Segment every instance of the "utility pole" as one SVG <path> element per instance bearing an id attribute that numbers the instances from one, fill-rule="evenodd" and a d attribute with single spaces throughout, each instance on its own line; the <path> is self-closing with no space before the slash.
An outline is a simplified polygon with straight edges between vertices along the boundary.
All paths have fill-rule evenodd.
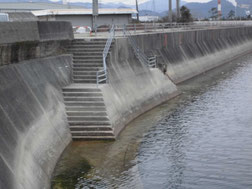
<path id="1" fill-rule="evenodd" d="M 169 4 L 168 15 L 168 21 L 171 22 L 172 22 L 172 0 L 169 0 Z"/>
<path id="2" fill-rule="evenodd" d="M 177 20 L 179 20 L 180 16 L 180 0 L 176 0 L 176 4 L 177 14 Z"/>
<path id="3" fill-rule="evenodd" d="M 97 25 L 98 10 L 98 0 L 93 0 L 92 3 L 92 9 L 93 7 L 92 12 L 92 30 L 94 31 Z"/>
<path id="4" fill-rule="evenodd" d="M 220 20 L 222 15 L 221 6 L 221 0 L 218 0 L 218 19 Z"/>
<path id="5" fill-rule="evenodd" d="M 139 23 L 139 13 L 138 4 L 138 0 L 136 0 L 136 6 L 137 16 L 137 20 Z"/>

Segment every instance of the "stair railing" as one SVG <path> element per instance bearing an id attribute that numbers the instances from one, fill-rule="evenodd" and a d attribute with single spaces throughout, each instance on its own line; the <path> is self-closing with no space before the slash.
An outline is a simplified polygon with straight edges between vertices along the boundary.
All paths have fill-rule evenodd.
<path id="1" fill-rule="evenodd" d="M 156 68 L 157 66 L 157 56 L 155 56 L 147 57 L 143 51 L 141 50 L 137 44 L 136 40 L 132 37 L 131 33 L 125 28 L 124 31 L 124 35 L 128 37 L 130 44 L 132 47 L 136 56 L 140 62 L 146 65 L 150 68 Z"/>
<path id="2" fill-rule="evenodd" d="M 113 24 L 110 30 L 109 36 L 106 43 L 103 53 L 103 69 L 98 71 L 97 72 L 96 77 L 97 85 L 105 81 L 106 84 L 107 82 L 108 77 L 107 74 L 107 66 L 106 62 L 107 56 L 111 46 L 113 40 L 115 36 L 115 27 Z"/>

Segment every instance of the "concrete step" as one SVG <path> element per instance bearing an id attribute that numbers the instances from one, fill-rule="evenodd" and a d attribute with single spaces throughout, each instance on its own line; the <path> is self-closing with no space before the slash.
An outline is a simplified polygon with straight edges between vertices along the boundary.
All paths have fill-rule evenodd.
<path id="1" fill-rule="evenodd" d="M 66 87 L 62 89 L 64 93 L 65 92 L 97 92 L 101 93 L 101 90 L 97 88 L 78 88 L 70 87 Z"/>
<path id="2" fill-rule="evenodd" d="M 82 106 L 87 107 L 102 106 L 106 106 L 105 105 L 103 101 L 99 102 L 80 102 L 72 101 L 68 101 L 64 103 L 66 104 L 64 105 L 69 106 L 80 106 L 84 107 Z"/>
<path id="3" fill-rule="evenodd" d="M 98 120 L 94 121 L 69 121 L 69 125 L 72 126 L 89 126 L 100 125 L 104 125 L 102 126 L 108 125 L 106 126 L 110 125 L 110 122 L 108 121 L 101 121 Z"/>
<path id="4" fill-rule="evenodd" d="M 103 38 L 105 39 L 93 39 L 89 40 L 83 39 L 75 39 L 71 42 L 74 43 L 100 43 L 98 42 L 106 43 L 107 41 L 107 39 Z"/>
<path id="5" fill-rule="evenodd" d="M 71 42 L 105 42 L 109 39 L 105 38 L 96 38 L 88 40 L 86 39 L 75 39 Z"/>
<path id="6" fill-rule="evenodd" d="M 74 46 L 81 46 L 79 45 L 86 46 L 93 46 L 97 45 L 105 47 L 106 43 L 107 42 L 75 42 L 71 44 L 72 48 Z"/>
<path id="7" fill-rule="evenodd" d="M 88 63 L 84 62 L 86 63 L 73 63 L 73 68 L 95 68 L 100 67 L 98 68 L 103 68 L 103 63 Z"/>
<path id="8" fill-rule="evenodd" d="M 97 73 L 97 71 L 102 69 L 102 67 L 73 67 L 73 71 L 75 72 L 82 71 L 96 71 Z"/>
<path id="9" fill-rule="evenodd" d="M 113 131 L 113 129 L 109 126 L 104 126 L 97 125 L 93 126 L 71 126 L 69 127 L 71 131 Z"/>
<path id="10" fill-rule="evenodd" d="M 114 136 L 114 135 L 113 131 L 71 131 L 72 136 Z"/>
<path id="11" fill-rule="evenodd" d="M 95 38 L 88 40 L 83 38 L 81 39 L 80 37 L 79 39 L 75 39 L 71 42 L 86 42 L 84 43 L 89 42 L 106 42 L 107 40 L 107 38 Z"/>
<path id="12" fill-rule="evenodd" d="M 89 79 L 86 80 L 82 79 L 77 80 L 79 79 L 74 79 L 73 82 L 76 83 L 89 84 L 96 84 L 97 82 L 97 80 L 95 79 L 91 79 L 93 80 Z"/>
<path id="13" fill-rule="evenodd" d="M 74 52 L 72 53 L 74 57 L 77 56 L 102 56 L 102 52 L 88 51 L 83 52 L 85 51 L 79 51 L 81 52 Z"/>
<path id="14" fill-rule="evenodd" d="M 80 51 L 85 51 L 83 52 L 87 51 L 98 52 L 103 52 L 104 51 L 104 47 L 102 46 L 99 47 L 95 46 L 95 48 L 89 48 L 92 46 L 81 46 L 77 48 L 76 46 L 71 46 L 73 47 L 70 47 L 67 49 L 69 53 L 69 51 L 75 51 L 73 52 Z"/>
<path id="15" fill-rule="evenodd" d="M 91 41 L 105 41 L 105 42 L 109 39 L 107 38 L 93 38 L 95 39 L 91 39 Z"/>
<path id="16" fill-rule="evenodd" d="M 72 139 L 76 141 L 81 140 L 113 140 L 114 142 L 115 138 L 114 136 L 72 136 Z"/>
<path id="17" fill-rule="evenodd" d="M 64 97 L 64 101 L 67 102 L 71 101 L 80 102 L 102 102 L 103 100 L 103 98 L 95 97 Z"/>
<path id="18" fill-rule="evenodd" d="M 74 49 L 91 49 L 89 50 L 94 49 L 100 49 L 104 50 L 106 44 L 94 44 L 92 45 L 88 44 L 84 44 L 80 43 L 82 44 L 75 44 L 68 47 L 67 50 Z"/>
<path id="19" fill-rule="evenodd" d="M 68 111 L 66 112 L 67 116 L 107 116 L 107 115 L 106 111 L 91 111 L 87 112 L 77 111 Z"/>
<path id="20" fill-rule="evenodd" d="M 91 121 L 109 121 L 108 117 L 100 116 L 70 116 L 72 117 L 67 117 L 68 121 L 84 121 L 82 122 Z"/>
<path id="21" fill-rule="evenodd" d="M 90 52 L 95 52 L 101 54 L 103 54 L 103 49 L 97 49 L 83 48 L 74 48 L 76 49 L 71 49 L 67 50 L 68 53 L 75 54 L 73 53 L 87 52 L 87 53 Z"/>
<path id="22" fill-rule="evenodd" d="M 87 80 L 91 79 L 92 80 L 96 80 L 96 75 L 74 75 L 73 78 L 73 80 L 79 80 L 77 79 L 82 80 Z"/>
<path id="23" fill-rule="evenodd" d="M 103 60 L 103 56 L 101 55 L 94 55 L 96 56 L 88 55 L 74 55 L 73 58 L 73 60 L 90 60 L 91 59 L 96 60 L 100 61 L 98 60 Z M 108 55 L 109 57 L 109 54 Z"/>
<path id="24" fill-rule="evenodd" d="M 103 64 L 103 59 L 82 59 L 84 60 L 80 59 L 75 59 L 74 61 L 73 59 L 73 64 L 88 64 L 99 63 Z"/>
<path id="25" fill-rule="evenodd" d="M 96 48 L 84 47 L 80 47 L 78 48 L 70 48 L 66 51 L 69 53 L 98 53 L 103 54 L 104 48 Z M 109 54 L 111 51 L 112 50 L 109 50 Z"/>
<path id="26" fill-rule="evenodd" d="M 70 107 L 65 107 L 65 108 L 67 112 L 78 111 L 84 112 L 99 111 L 106 111 L 106 107 L 104 106 L 91 106 L 87 107 L 79 106 L 68 106 Z"/>
<path id="27" fill-rule="evenodd" d="M 77 75 L 81 76 L 94 75 L 96 76 L 97 72 L 98 71 L 73 71 L 73 75 L 75 76 L 79 76 Z"/>
<path id="28" fill-rule="evenodd" d="M 101 92 L 63 92 L 63 96 L 66 97 L 101 97 L 103 96 Z"/>

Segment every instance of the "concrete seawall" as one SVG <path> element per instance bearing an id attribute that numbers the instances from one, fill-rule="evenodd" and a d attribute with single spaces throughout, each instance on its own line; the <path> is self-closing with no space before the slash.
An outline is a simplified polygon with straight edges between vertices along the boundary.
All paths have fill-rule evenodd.
<path id="1" fill-rule="evenodd" d="M 64 48 L 73 38 L 72 28 L 70 24 L 66 22 L 53 22 L 54 28 L 50 22 L 10 22 L 8 23 L 0 23 L 0 49 L 1 53 L 0 64 L 0 171 L 0 189 L 29 189 L 50 188 L 50 179 L 55 165 L 62 152 L 71 140 L 71 136 L 68 125 L 62 92 L 62 87 L 69 85 L 72 79 L 72 55 L 62 55 Z"/>
<path id="2" fill-rule="evenodd" d="M 252 34 L 252 27 L 242 27 L 240 28 L 212 29 L 193 31 L 184 31 L 168 33 L 153 34 L 137 36 L 135 37 L 142 49 L 144 49 L 147 54 L 152 55 L 154 54 L 158 56 L 158 63 L 167 65 L 167 73 L 172 80 L 176 83 L 178 83 L 209 70 L 229 61 L 238 56 L 240 56 L 245 53 L 251 52 L 252 48 L 251 44 Z"/>
<path id="3" fill-rule="evenodd" d="M 116 136 L 123 129 L 125 125 L 144 112 L 173 97 L 178 94 L 175 84 L 186 80 L 230 61 L 235 58 L 247 53 L 252 52 L 252 27 L 243 27 L 241 28 L 215 29 L 192 31 L 185 31 L 166 33 L 139 35 L 134 36 L 140 48 L 144 50 L 147 55 L 157 55 L 160 68 L 163 64 L 167 65 L 167 71 L 165 76 L 159 69 L 148 69 L 146 65 L 142 65 L 136 58 L 130 45 L 126 38 L 117 38 L 111 54 L 109 67 L 109 84 L 101 87 L 103 93 L 108 115 L 114 129 Z"/>
<path id="4" fill-rule="evenodd" d="M 114 129 L 115 135 L 117 136 L 127 123 L 128 123 L 141 114 L 177 95 L 178 93 L 176 86 L 172 83 L 168 77 L 161 72 L 158 68 L 150 69 L 145 65 L 140 63 L 134 54 L 133 50 L 125 37 L 115 41 L 115 45 L 112 51 L 109 67 L 109 84 L 101 87 L 106 105 L 108 115 Z"/>
<path id="5" fill-rule="evenodd" d="M 59 156 L 71 140 L 71 136 L 69 130 L 65 112 L 63 98 L 61 92 L 62 87 L 68 85 L 71 81 L 71 56 L 60 56 L 48 58 L 32 60 L 0 68 L 0 165 L 1 169 L 0 174 L 0 188 L 13 189 L 11 188 L 21 189 L 50 188 L 50 177 Z"/>
<path id="6" fill-rule="evenodd" d="M 70 23 L 66 22 L 36 22 L 33 21 L 29 22 L 16 22 L 0 23 L 0 50 L 1 54 L 0 61 L 0 66 L 19 62 L 32 59 L 59 55 L 65 53 L 64 49 L 69 43 L 73 38 L 72 27 Z"/>
<path id="7" fill-rule="evenodd" d="M 61 49 L 65 42 L 73 38 L 67 23 L 53 29 L 54 25 L 50 23 L 39 23 L 33 22 L 30 26 L 23 24 L 29 32 L 36 31 L 29 40 L 22 32 L 13 40 L 2 39 L 5 35 L 0 37 L 0 41 L 2 52 L 6 52 L 0 62 L 0 174 L 0 188 L 15 189 L 29 189 L 50 188 L 50 178 L 56 163 L 63 150 L 70 143 L 71 138 L 61 89 L 72 82 L 72 59 L 70 55 L 59 55 L 65 52 Z M 135 37 L 139 45 L 147 55 L 157 55 L 159 65 L 167 64 L 167 71 L 165 75 L 158 68 L 150 69 L 139 62 L 126 38 L 116 38 L 108 63 L 109 83 L 99 86 L 102 91 L 109 119 L 117 136 L 127 124 L 139 115 L 179 94 L 175 84 L 218 66 L 252 50 L 252 27 L 246 27 L 242 28 L 216 29 L 140 35 Z M 57 35 L 64 27 L 68 28 L 61 35 Z M 18 46 L 18 51 L 14 48 Z"/>

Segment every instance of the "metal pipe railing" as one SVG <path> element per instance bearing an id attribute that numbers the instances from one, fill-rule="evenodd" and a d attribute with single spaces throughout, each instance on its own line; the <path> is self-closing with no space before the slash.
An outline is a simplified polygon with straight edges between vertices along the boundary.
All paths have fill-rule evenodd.
<path id="1" fill-rule="evenodd" d="M 138 46 L 136 40 L 132 37 L 130 32 L 126 30 L 124 32 L 125 36 L 127 36 L 129 40 L 130 44 L 131 45 L 136 56 L 140 62 L 146 65 L 150 68 L 156 68 L 157 66 L 157 57 L 155 56 L 149 57 L 148 58 L 145 54 Z"/>
<path id="2" fill-rule="evenodd" d="M 113 24 L 110 30 L 109 38 L 107 40 L 103 53 L 103 69 L 98 71 L 97 72 L 96 76 L 97 86 L 100 83 L 105 81 L 106 84 L 108 78 L 107 73 L 107 66 L 106 62 L 107 56 L 111 46 L 113 40 L 115 35 L 115 27 Z"/>
<path id="3" fill-rule="evenodd" d="M 149 32 L 163 32 L 168 29 L 181 29 L 185 30 L 188 29 L 192 30 L 197 29 L 203 29 L 211 27 L 226 27 L 224 28 L 233 27 L 250 26 L 252 25 L 252 21 L 196 21 L 198 22 L 186 23 L 140 23 L 136 24 L 118 25 L 114 25 L 114 30 L 118 36 L 119 36 L 123 35 L 123 31 L 126 29 L 129 31 L 133 31 L 136 35 L 136 33 Z M 107 26 L 102 26 L 96 27 L 95 33 L 97 34 L 106 32 L 106 33 L 110 31 L 110 25 L 105 25 Z"/>

